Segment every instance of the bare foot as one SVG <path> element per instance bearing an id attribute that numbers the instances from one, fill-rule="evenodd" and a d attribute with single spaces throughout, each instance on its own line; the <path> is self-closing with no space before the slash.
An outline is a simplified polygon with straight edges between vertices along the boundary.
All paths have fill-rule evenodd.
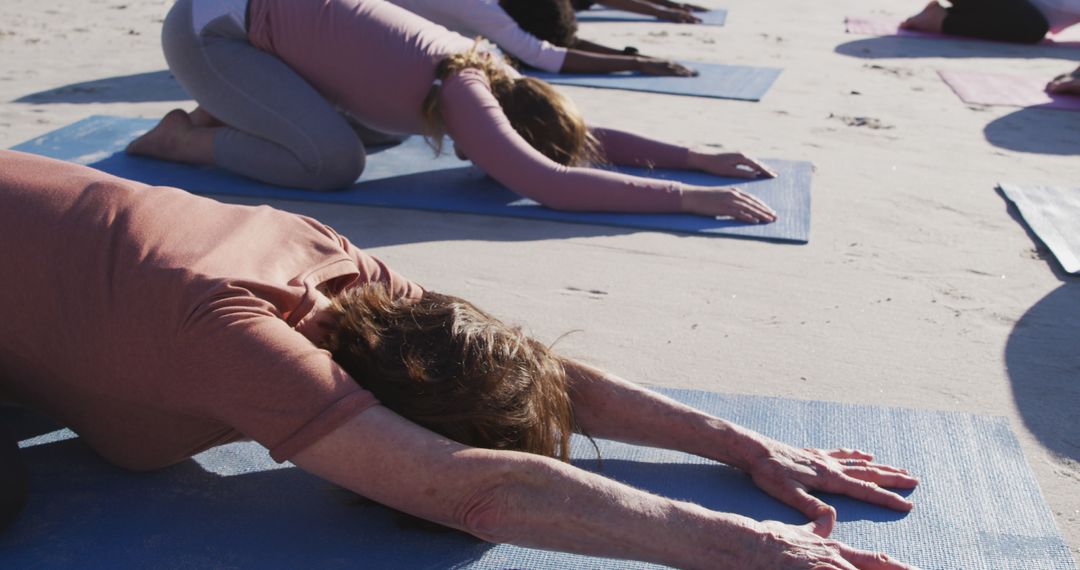
<path id="1" fill-rule="evenodd" d="M 903 29 L 926 32 L 937 33 L 941 33 L 943 29 L 943 23 L 947 14 L 947 9 L 935 0 L 931 0 L 921 12 L 905 20 L 900 26 Z"/>
<path id="2" fill-rule="evenodd" d="M 1046 91 L 1050 93 L 1073 95 L 1080 95 L 1080 68 L 1069 74 L 1063 74 L 1053 79 L 1046 87 Z"/>
<path id="3" fill-rule="evenodd" d="M 200 106 L 189 114 L 192 125 L 196 127 L 207 128 L 227 126 L 226 124 L 215 117 L 203 108 Z"/>
<path id="4" fill-rule="evenodd" d="M 199 128 L 193 125 L 191 117 L 182 109 L 175 109 L 166 114 L 156 126 L 130 143 L 125 150 L 129 154 L 145 156 L 171 161 L 198 164 L 213 164 L 213 128 Z"/>

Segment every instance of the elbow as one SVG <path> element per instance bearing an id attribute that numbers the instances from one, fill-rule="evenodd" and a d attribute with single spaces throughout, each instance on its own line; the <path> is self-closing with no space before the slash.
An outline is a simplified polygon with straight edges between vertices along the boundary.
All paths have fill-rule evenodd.
<path id="1" fill-rule="evenodd" d="M 493 543 L 514 543 L 522 536 L 522 522 L 513 506 L 519 489 L 524 483 L 524 474 L 518 465 L 501 465 L 494 468 L 491 479 L 478 487 L 462 501 L 454 516 L 454 525 L 466 532 L 482 540 Z"/>

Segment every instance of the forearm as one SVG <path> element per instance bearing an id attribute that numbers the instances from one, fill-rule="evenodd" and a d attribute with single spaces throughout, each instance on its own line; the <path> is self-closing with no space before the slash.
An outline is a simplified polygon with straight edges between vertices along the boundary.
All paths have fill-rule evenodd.
<path id="1" fill-rule="evenodd" d="M 598 141 L 604 160 L 615 165 L 670 169 L 682 169 L 695 168 L 689 164 L 689 149 L 683 146 L 662 141 L 638 134 L 611 128 L 591 127 L 590 132 Z"/>
<path id="2" fill-rule="evenodd" d="M 470 533 L 485 540 L 590 555 L 647 561 L 687 568 L 745 568 L 743 556 L 749 556 L 763 539 L 757 523 L 743 517 L 715 512 L 699 506 L 655 496 L 546 457 L 522 453 L 469 448 L 433 434 L 379 406 L 366 411 L 292 458 L 299 467 L 359 494 L 405 512 Z"/>
<path id="3" fill-rule="evenodd" d="M 682 568 L 745 568 L 744 557 L 753 553 L 759 540 L 755 522 L 740 516 L 714 512 L 697 505 L 658 497 L 561 463 L 530 456 L 522 466 L 522 478 L 506 489 L 505 516 L 497 518 L 497 524 L 502 533 L 514 529 L 504 540 L 522 546 L 566 551 L 589 555 L 646 561 Z"/>
<path id="4" fill-rule="evenodd" d="M 642 57 L 629 55 L 618 53 L 600 53 L 575 49 L 569 49 L 560 71 L 568 73 L 611 73 L 625 71 L 637 71 L 641 69 Z"/>
<path id="5" fill-rule="evenodd" d="M 576 38 L 573 44 L 567 47 L 571 49 L 580 51 L 611 55 L 627 55 L 625 50 L 620 50 L 612 48 L 579 38 Z"/>
<path id="6" fill-rule="evenodd" d="M 682 451 L 722 462 L 745 470 L 751 458 L 763 452 L 762 435 L 722 419 L 707 414 L 655 392 L 643 388 L 595 368 L 567 359 L 563 361 L 570 381 L 575 419 L 580 430 L 592 436 L 649 446 Z"/>

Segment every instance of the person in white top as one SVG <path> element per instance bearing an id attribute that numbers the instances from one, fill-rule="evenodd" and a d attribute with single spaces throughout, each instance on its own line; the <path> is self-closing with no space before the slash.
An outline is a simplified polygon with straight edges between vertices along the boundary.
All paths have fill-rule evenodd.
<path id="1" fill-rule="evenodd" d="M 634 71 L 650 75 L 692 76 L 696 73 L 690 68 L 672 61 L 642 56 L 634 50 L 616 50 L 576 39 L 577 25 L 573 10 L 567 0 L 544 1 L 527 0 L 387 0 L 426 19 L 467 37 L 482 36 L 496 44 L 507 54 L 527 65 L 545 71 L 559 73 L 607 73 Z"/>
<path id="2" fill-rule="evenodd" d="M 1057 33 L 1080 22 L 1080 0 L 952 0 L 950 7 L 945 7 L 936 0 L 931 0 L 922 11 L 903 22 L 901 28 L 917 31 L 972 37 L 991 40 L 1019 43 L 1036 43 L 1042 41 L 1048 32 Z"/>

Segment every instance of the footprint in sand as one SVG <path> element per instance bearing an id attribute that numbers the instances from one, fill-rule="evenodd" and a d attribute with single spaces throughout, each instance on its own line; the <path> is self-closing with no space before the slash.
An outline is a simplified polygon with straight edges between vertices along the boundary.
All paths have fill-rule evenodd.
<path id="1" fill-rule="evenodd" d="M 588 290 L 570 286 L 567 286 L 560 292 L 564 295 L 586 296 L 591 299 L 600 300 L 609 294 L 605 291 L 596 289 L 588 289 Z"/>
<path id="2" fill-rule="evenodd" d="M 893 129 L 894 125 L 889 125 L 884 123 L 878 119 L 872 117 L 840 115 L 830 113 L 828 118 L 838 120 L 850 127 L 863 127 L 875 130 L 880 130 Z"/>

